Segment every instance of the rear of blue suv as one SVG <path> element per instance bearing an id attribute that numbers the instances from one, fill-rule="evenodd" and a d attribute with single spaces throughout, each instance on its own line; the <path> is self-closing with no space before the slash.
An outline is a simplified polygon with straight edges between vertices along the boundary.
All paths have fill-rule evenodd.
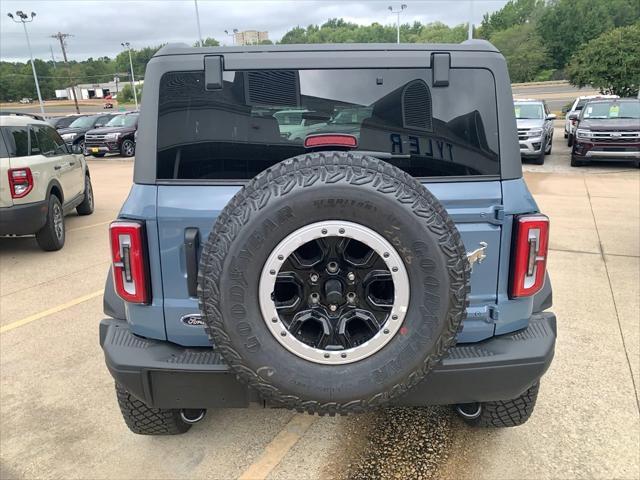
<path id="1" fill-rule="evenodd" d="M 391 405 L 451 404 L 468 423 L 481 426 L 514 426 L 526 422 L 533 410 L 541 378 L 552 361 L 556 337 L 555 316 L 545 310 L 551 306 L 551 287 L 545 270 L 549 227 L 523 181 L 509 78 L 503 57 L 487 42 L 477 41 L 454 45 L 332 45 L 194 49 L 171 46 L 161 49 L 147 66 L 132 190 L 111 230 L 113 264 L 104 297 L 106 318 L 100 324 L 100 340 L 125 422 L 135 434 L 180 434 L 203 417 L 207 409 L 262 404 L 321 414 L 356 413 Z M 300 110 L 310 130 L 290 138 L 278 112 Z"/>

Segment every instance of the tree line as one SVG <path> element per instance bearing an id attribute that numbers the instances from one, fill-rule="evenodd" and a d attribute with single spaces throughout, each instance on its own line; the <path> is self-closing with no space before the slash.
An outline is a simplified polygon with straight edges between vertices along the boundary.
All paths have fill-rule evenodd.
<path id="1" fill-rule="evenodd" d="M 487 39 L 499 49 L 506 58 L 512 82 L 524 82 L 567 79 L 577 86 L 591 85 L 605 93 L 636 95 L 640 81 L 640 0 L 509 0 L 502 9 L 490 14 L 485 14 L 481 23 L 474 31 L 474 38 Z M 127 52 L 122 52 L 114 58 L 105 57 L 70 63 L 70 73 L 63 63 L 39 60 L 35 62 L 44 98 L 54 98 L 54 89 L 62 89 L 69 85 L 69 76 L 77 83 L 95 83 L 111 81 L 117 73 L 121 80 L 128 81 L 129 59 Z M 279 42 L 283 44 L 310 43 L 394 43 L 396 39 L 396 26 L 379 24 L 359 25 L 340 19 L 331 19 L 321 25 L 297 26 L 288 31 Z M 467 38 L 468 24 L 461 24 L 451 27 L 439 22 L 427 23 L 401 24 L 400 31 L 401 43 L 460 43 Z M 0 62 L 0 101 L 17 100 L 23 97 L 36 97 L 30 64 L 24 63 Z M 136 79 L 143 77 L 146 64 L 160 46 L 131 51 Z M 220 43 L 214 37 L 204 39 L 204 46 L 216 46 Z"/>

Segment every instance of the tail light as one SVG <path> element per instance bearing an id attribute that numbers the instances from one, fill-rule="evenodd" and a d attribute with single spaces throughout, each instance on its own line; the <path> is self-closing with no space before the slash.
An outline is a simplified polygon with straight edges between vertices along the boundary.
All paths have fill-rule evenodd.
<path id="1" fill-rule="evenodd" d="M 150 287 L 144 224 L 136 221 L 115 221 L 110 224 L 110 234 L 112 258 L 113 279 L 116 293 L 124 300 L 131 303 L 150 304 Z"/>
<path id="2" fill-rule="evenodd" d="M 356 148 L 358 144 L 357 139 L 355 136 L 347 134 L 316 134 L 306 136 L 304 143 L 304 148 L 331 147 Z"/>
<path id="3" fill-rule="evenodd" d="M 510 297 L 517 297 L 531 296 L 540 290 L 544 284 L 548 249 L 549 227 L 549 219 L 543 214 L 516 216 L 514 226 L 514 254 L 512 262 Z"/>
<path id="4" fill-rule="evenodd" d="M 15 169 L 9 169 L 8 172 L 9 182 L 11 197 L 15 199 L 25 197 L 28 193 L 32 191 L 34 184 L 32 174 L 30 168 L 19 168 Z"/>

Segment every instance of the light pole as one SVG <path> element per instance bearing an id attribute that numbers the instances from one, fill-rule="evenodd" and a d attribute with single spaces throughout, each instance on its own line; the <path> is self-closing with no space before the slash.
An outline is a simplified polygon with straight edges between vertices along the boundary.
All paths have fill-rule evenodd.
<path id="1" fill-rule="evenodd" d="M 124 49 L 125 47 L 128 51 L 130 63 L 131 77 L 131 84 L 133 92 L 136 110 L 138 110 L 138 103 L 136 90 L 135 85 L 134 71 L 133 68 L 131 52 L 130 43 L 128 42 L 122 42 L 121 44 Z"/>
<path id="2" fill-rule="evenodd" d="M 16 23 L 22 23 L 24 30 L 29 51 L 34 79 L 38 97 L 39 101 L 40 109 L 43 116 L 45 115 L 44 106 L 39 85 L 37 76 L 32 52 L 29 38 L 26 26 L 26 23 L 32 22 L 37 13 L 31 11 L 30 18 L 23 12 L 19 10 L 15 12 L 15 16 L 19 18 L 17 20 L 12 13 L 8 13 L 9 18 L 10 18 Z"/>
<path id="3" fill-rule="evenodd" d="M 231 33 L 227 30 L 224 30 L 225 34 L 228 36 L 232 37 L 233 45 L 235 45 L 235 36 L 238 32 L 238 29 L 234 28 Z"/>
<path id="4" fill-rule="evenodd" d="M 470 14 L 468 26 L 468 40 L 472 40 L 473 36 L 473 14 L 474 10 L 473 5 L 473 0 L 470 0 Z"/>
<path id="5" fill-rule="evenodd" d="M 407 8 L 407 4 L 402 4 L 398 10 L 394 10 L 392 6 L 388 6 L 388 10 L 397 15 L 397 42 L 399 45 L 400 41 L 400 14 Z"/>
<path id="6" fill-rule="evenodd" d="M 194 0 L 196 16 L 198 32 L 198 36 L 200 44 L 200 48 L 204 46 L 201 30 L 199 13 L 198 6 L 198 1 Z"/>

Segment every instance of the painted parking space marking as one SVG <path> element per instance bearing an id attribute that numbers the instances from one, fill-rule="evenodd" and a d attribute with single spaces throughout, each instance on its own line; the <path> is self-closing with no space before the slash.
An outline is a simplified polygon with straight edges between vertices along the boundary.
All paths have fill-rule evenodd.
<path id="1" fill-rule="evenodd" d="M 90 293 L 67 302 L 16 321 L 10 323 L 4 326 L 0 327 L 0 334 L 2 334 L 41 319 L 53 314 L 58 313 L 72 307 L 99 296 L 104 293 L 104 289 L 101 289 Z"/>
<path id="2" fill-rule="evenodd" d="M 239 476 L 238 480 L 258 480 L 265 479 L 310 427 L 315 421 L 317 417 L 306 414 L 296 414 L 274 438 L 269 444 L 265 446 L 263 454 Z"/>

